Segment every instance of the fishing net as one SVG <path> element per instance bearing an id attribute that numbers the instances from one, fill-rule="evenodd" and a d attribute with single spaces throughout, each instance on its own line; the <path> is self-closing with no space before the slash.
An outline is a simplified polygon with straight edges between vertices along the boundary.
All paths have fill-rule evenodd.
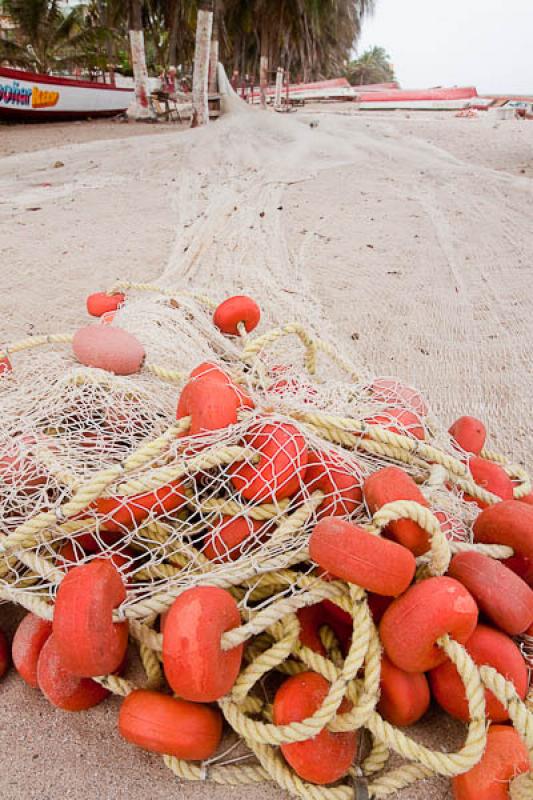
<path id="1" fill-rule="evenodd" d="M 166 755 L 164 760 L 178 777 L 236 784 L 274 779 L 297 797 L 342 800 L 354 797 L 354 780 L 372 797 L 383 797 L 432 774 L 455 776 L 479 763 L 487 741 L 483 686 L 489 686 L 508 710 L 512 722 L 529 747 L 533 745 L 532 717 L 511 683 L 487 667 L 479 670 L 462 647 L 446 636 L 438 643 L 456 665 L 464 684 L 471 717 L 464 746 L 456 754 L 433 752 L 383 720 L 375 708 L 379 698 L 381 647 L 364 589 L 324 575 L 309 556 L 309 538 L 319 521 L 334 514 L 378 536 L 395 520 L 413 520 L 429 536 L 430 548 L 416 560 L 418 580 L 445 574 L 453 553 L 475 550 L 501 560 L 513 554 L 508 546 L 473 544 L 472 525 L 482 506 L 501 499 L 474 481 L 469 466 L 470 455 L 458 448 L 419 392 L 392 377 L 372 374 L 336 336 L 309 294 L 274 220 L 252 217 L 231 225 L 233 209 L 258 190 L 258 182 L 234 167 L 233 181 L 210 193 L 192 173 L 183 178 L 183 191 L 206 192 L 201 206 L 180 206 L 180 231 L 171 261 L 157 285 L 118 283 L 108 291 L 126 293 L 124 304 L 94 325 L 125 330 L 142 342 L 146 356 L 140 371 L 124 377 L 77 362 L 70 333 L 30 338 L 4 349 L 0 391 L 0 520 L 0 597 L 51 621 L 60 584 L 71 570 L 103 558 L 112 561 L 126 588 L 126 598 L 114 609 L 114 621 L 128 621 L 130 635 L 137 643 L 150 688 L 163 688 L 161 617 L 186 590 L 203 586 L 225 588 L 237 604 L 242 625 L 224 633 L 222 649 L 244 645 L 243 668 L 231 692 L 218 701 L 227 722 L 249 749 L 242 764 L 230 758 L 198 765 Z M 308 740 L 326 729 L 337 733 L 367 728 L 372 742 L 349 769 L 348 779 L 330 788 L 305 783 L 284 761 L 278 746 Z M 264 311 L 260 327 L 250 333 L 240 324 L 237 335 L 226 335 L 213 324 L 213 312 L 228 292 L 215 281 L 232 259 L 232 289 L 246 289 L 251 240 L 259 241 L 263 270 L 254 269 L 253 293 Z M 325 701 L 305 723 L 272 724 L 272 700 L 278 674 L 296 675 L 308 669 L 325 677 L 330 687 Z M 398 499 L 371 513 L 362 493 L 366 479 L 391 464 L 412 477 L 425 503 Z M 260 182 L 266 205 L 272 209 L 287 181 L 297 180 L 306 158 L 305 147 L 289 178 L 270 163 L 272 182 Z M 517 500 L 532 492 L 526 471 L 487 449 L 484 458 L 503 464 Z M 202 410 L 229 394 L 234 398 L 235 417 L 219 426 L 202 426 Z M 113 693 L 128 695 L 137 688 L 128 677 L 113 674 L 96 678 Z M 178 404 L 188 387 L 207 385 L 203 400 L 180 412 Z M 318 609 L 315 646 L 303 634 L 307 609 Z M 390 750 L 409 762 L 383 774 Z M 514 798 L 532 796 L 523 776 L 513 784 Z M 323 614 L 325 600 L 344 615 L 340 624 L 333 610 Z M 524 654 L 531 658 L 531 639 L 524 638 Z M 285 136 L 277 122 L 268 135 Z"/>

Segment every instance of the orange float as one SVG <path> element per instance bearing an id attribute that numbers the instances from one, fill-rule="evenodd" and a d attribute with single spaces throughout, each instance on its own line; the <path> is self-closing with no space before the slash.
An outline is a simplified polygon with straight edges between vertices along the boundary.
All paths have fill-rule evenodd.
<path id="1" fill-rule="evenodd" d="M 239 335 L 238 327 L 239 323 L 243 323 L 247 332 L 249 333 L 256 328 L 260 320 L 261 314 L 260 309 L 256 302 L 251 298 L 243 295 L 229 298 L 220 304 L 214 312 L 213 321 L 216 327 L 223 333 L 227 335 Z"/>
<path id="2" fill-rule="evenodd" d="M 372 515 L 386 504 L 399 500 L 407 500 L 414 501 L 428 509 L 429 505 L 419 488 L 410 476 L 398 467 L 386 467 L 374 473 L 365 481 L 363 489 L 364 496 Z M 417 556 L 424 554 L 430 548 L 430 541 L 427 532 L 412 520 L 404 519 L 390 523 L 382 532 L 404 546 Z"/>
<path id="3" fill-rule="evenodd" d="M 477 518 L 473 526 L 474 541 L 479 543 L 507 545 L 513 549 L 516 554 L 533 562 L 533 508 L 522 502 L 513 500 L 497 503 L 483 510 Z"/>
<path id="4" fill-rule="evenodd" d="M 198 702 L 212 702 L 227 694 L 232 688 L 239 673 L 243 650 L 242 644 L 227 651 L 222 651 L 221 638 L 224 633 L 240 625 L 240 615 L 236 602 L 226 590 L 215 587 L 201 586 L 186 590 L 174 602 L 165 619 L 163 637 L 163 660 L 165 675 L 173 691 L 183 699 Z"/>
<path id="5" fill-rule="evenodd" d="M 335 782 L 347 773 L 356 755 L 358 739 L 357 731 L 336 734 L 324 729 L 313 738 L 300 742 L 281 745 L 281 752 L 288 763 L 303 780 L 316 784 L 323 785 Z M 273 715 L 274 723 L 279 726 L 301 721 L 313 715 L 321 705 L 329 690 L 329 683 L 321 676 L 312 672 L 305 672 L 294 676 L 285 681 L 276 693 L 273 706 Z M 351 710 L 351 704 L 344 699 L 339 709 L 340 714 Z"/>
<path id="6" fill-rule="evenodd" d="M 400 597 L 393 601 L 382 617 L 379 628 L 382 644 L 389 659 L 398 667 L 408 672 L 424 672 L 437 666 L 446 660 L 446 654 L 435 642 L 446 633 L 463 645 L 471 636 L 477 624 L 478 608 L 470 593 L 457 581 L 448 577 L 433 577 L 412 586 Z"/>
<path id="7" fill-rule="evenodd" d="M 392 407 L 384 409 L 377 414 L 371 417 L 365 418 L 364 422 L 369 426 L 379 426 L 393 433 L 400 435 L 413 437 L 419 440 L 425 440 L 425 430 L 420 417 L 408 409 Z"/>
<path id="8" fill-rule="evenodd" d="M 121 293 L 108 294 L 104 292 L 99 292 L 88 295 L 86 302 L 87 310 L 90 315 L 96 317 L 101 317 L 105 314 L 116 311 L 125 301 L 125 295 Z"/>
<path id="9" fill-rule="evenodd" d="M 34 688 L 38 688 L 37 673 L 37 664 L 42 649 L 52 632 L 52 623 L 29 612 L 20 622 L 13 638 L 12 647 L 12 658 L 14 666 L 18 673 L 27 684 Z"/>
<path id="10" fill-rule="evenodd" d="M 462 416 L 455 421 L 451 426 L 448 431 L 450 435 L 463 451 L 479 456 L 485 444 L 486 436 L 486 430 L 484 424 L 477 418 L 470 416 Z"/>
<path id="11" fill-rule="evenodd" d="M 9 668 L 10 661 L 9 652 L 9 648 L 7 640 L 5 635 L 1 629 L 0 632 L 0 679 L 5 675 Z"/>
<path id="12" fill-rule="evenodd" d="M 477 456 L 474 456 L 469 459 L 468 465 L 475 483 L 484 489 L 498 496 L 503 500 L 512 500 L 514 487 L 513 483 L 511 479 L 500 465 Z M 480 500 L 471 497 L 465 493 L 465 500 L 473 501 L 482 509 L 486 508 L 487 504 Z"/>
<path id="13" fill-rule="evenodd" d="M 137 373 L 141 368 L 145 358 L 145 352 L 142 345 L 135 336 L 125 330 L 111 326 L 93 325 L 79 329 L 73 337 L 72 346 L 74 355 L 79 362 L 86 366 L 102 369 L 118 375 L 128 375 Z"/>
<path id="14" fill-rule="evenodd" d="M 157 692 L 146 690 L 135 690 L 128 695 L 123 702 L 120 709 L 118 724 L 121 736 L 129 742 L 149 751 L 169 755 L 189 761 L 200 761 L 211 757 L 217 751 L 222 735 L 222 716 L 219 710 L 205 705 L 171 697 Z"/>
<path id="15" fill-rule="evenodd" d="M 7 355 L 0 357 L 0 376 L 11 373 L 13 370 L 11 362 Z"/>
<path id="16" fill-rule="evenodd" d="M 245 500 L 271 502 L 275 499 L 280 500 L 291 496 L 299 489 L 304 478 L 308 459 L 308 451 L 304 437 L 296 427 L 289 423 L 261 421 L 251 425 L 244 437 L 244 443 L 259 454 L 258 463 L 240 462 L 230 466 L 229 471 L 233 485 Z"/>
<path id="17" fill-rule="evenodd" d="M 216 372 L 211 375 L 203 375 L 192 378 L 184 387 L 179 398 L 176 415 L 177 419 L 185 417 L 191 417 L 191 423 L 186 435 L 196 435 L 225 428 L 237 423 L 239 410 L 246 408 L 253 408 L 254 404 L 250 397 L 236 384 L 221 372 L 221 376 Z"/>
<path id="18" fill-rule="evenodd" d="M 352 636 L 353 628 L 352 618 L 349 614 L 330 601 L 326 600 L 317 604 L 300 609 L 296 612 L 300 626 L 300 642 L 321 655 L 327 655 L 320 636 L 320 629 L 324 626 L 328 626 L 332 631 L 337 639 L 343 653 L 348 652 Z"/>
<path id="19" fill-rule="evenodd" d="M 245 545 L 263 526 L 262 522 L 243 516 L 237 517 L 223 516 L 221 525 L 215 528 L 207 534 L 202 552 L 208 559 L 222 563 L 238 559 L 243 554 L 243 548 L 239 545 Z"/>
<path id="20" fill-rule="evenodd" d="M 519 697 L 524 700 L 528 689 L 528 669 L 519 649 L 512 639 L 499 631 L 484 625 L 479 625 L 465 644 L 465 648 L 477 665 L 487 665 L 494 668 L 513 684 Z M 469 721 L 470 717 L 464 686 L 454 664 L 448 660 L 428 673 L 433 696 L 442 708 L 450 715 L 465 722 Z M 489 690 L 485 690 L 486 712 L 487 718 L 496 722 L 502 722 L 509 719 L 508 712 Z"/>
<path id="21" fill-rule="evenodd" d="M 81 677 L 99 676 L 114 672 L 123 663 L 128 641 L 128 622 L 114 623 L 112 619 L 113 610 L 126 598 L 126 591 L 120 575 L 110 560 L 96 559 L 88 563 L 75 567 L 69 571 L 59 586 L 55 606 L 53 626 L 54 639 L 65 669 Z"/>
<path id="22" fill-rule="evenodd" d="M 528 505 L 533 506 L 533 492 L 530 493 L 520 498 L 520 502 L 524 503 Z"/>
<path id="23" fill-rule="evenodd" d="M 379 537 L 358 526 L 336 517 L 328 517 L 319 521 L 313 530 L 309 543 L 310 558 L 321 567 L 336 577 L 375 593 L 387 596 L 396 596 L 402 594 L 408 587 L 413 579 L 416 568 L 416 562 L 412 553 L 404 547 L 396 543 Z"/>
<path id="24" fill-rule="evenodd" d="M 370 386 L 370 390 L 376 400 L 392 405 L 402 406 L 424 417 L 428 415 L 428 407 L 426 402 L 418 391 L 395 380 L 384 378 L 376 378 Z"/>
<path id="25" fill-rule="evenodd" d="M 113 534 L 123 534 L 125 530 L 138 526 L 142 522 L 150 515 L 161 517 L 176 511 L 186 505 L 187 501 L 183 485 L 180 481 L 174 481 L 154 491 L 141 494 L 121 497 L 98 498 L 93 505 L 99 515 L 106 517 L 101 526 L 103 531 Z"/>
<path id="26" fill-rule="evenodd" d="M 452 778 L 452 784 L 454 800 L 510 800 L 509 788 L 510 781 L 519 775 L 528 772 L 531 768 L 528 751 L 520 736 L 513 728 L 499 725 L 493 725 L 488 729 L 487 744 L 482 760 L 468 772 Z"/>
<path id="27" fill-rule="evenodd" d="M 453 557 L 448 570 L 448 574 L 463 584 L 473 596 L 482 612 L 495 624 L 509 635 L 514 636 L 524 632 L 533 622 L 533 592 L 524 581 L 508 568 L 496 560 L 472 551 L 458 554 Z"/>
<path id="28" fill-rule="evenodd" d="M 430 694 L 428 682 L 424 673 L 405 672 L 393 664 L 387 657 L 383 656 L 381 661 L 380 698 L 377 708 L 378 713 L 386 720 L 395 726 L 404 727 L 414 724 L 425 714 L 429 707 L 430 701 Z"/>
<path id="29" fill-rule="evenodd" d="M 310 451 L 304 480 L 310 494 L 318 489 L 325 494 L 325 498 L 317 510 L 318 517 L 329 516 L 340 516 L 351 515 L 362 502 L 362 475 L 355 466 L 351 468 L 333 451 Z"/>
<path id="30" fill-rule="evenodd" d="M 60 709 L 73 712 L 86 710 L 99 704 L 109 695 L 109 691 L 97 683 L 87 678 L 76 675 L 66 668 L 59 650 L 54 634 L 48 637 L 41 650 L 37 666 L 37 678 L 39 687 L 49 702 Z"/>

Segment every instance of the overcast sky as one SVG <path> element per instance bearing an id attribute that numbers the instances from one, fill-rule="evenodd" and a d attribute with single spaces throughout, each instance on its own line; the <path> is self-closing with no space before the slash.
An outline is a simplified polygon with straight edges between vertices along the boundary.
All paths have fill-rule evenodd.
<path id="1" fill-rule="evenodd" d="M 480 92 L 533 93 L 533 0 L 448 0 L 441 2 L 434 0 L 376 0 L 376 13 L 364 22 L 358 53 L 373 45 L 383 46 L 390 54 L 398 79 L 403 87 L 413 88 L 440 85 L 475 85 Z"/>

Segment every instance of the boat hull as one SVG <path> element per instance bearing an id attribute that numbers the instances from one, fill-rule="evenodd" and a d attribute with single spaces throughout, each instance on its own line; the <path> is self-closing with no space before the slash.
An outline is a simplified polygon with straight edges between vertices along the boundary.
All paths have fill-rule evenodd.
<path id="1" fill-rule="evenodd" d="M 23 122 L 41 122 L 81 119 L 89 117 L 112 116 L 124 112 L 128 107 L 133 96 L 133 90 L 109 85 L 47 75 L 0 67 L 0 121 Z"/>

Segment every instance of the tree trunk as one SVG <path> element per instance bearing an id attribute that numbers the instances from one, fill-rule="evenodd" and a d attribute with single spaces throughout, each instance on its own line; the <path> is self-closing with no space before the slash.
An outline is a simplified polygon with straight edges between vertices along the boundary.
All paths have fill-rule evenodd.
<path id="1" fill-rule="evenodd" d="M 135 88 L 135 96 L 134 100 L 128 109 L 128 117 L 139 120 L 153 118 L 154 114 L 149 102 L 149 86 L 144 44 L 144 33 L 142 27 L 142 0 L 130 0 L 130 28 L 129 32 Z"/>
<path id="2" fill-rule="evenodd" d="M 193 109 L 191 127 L 207 125 L 209 121 L 208 96 L 208 76 L 209 70 L 211 37 L 213 22 L 213 1 L 203 0 L 200 4 L 198 11 L 195 47 L 193 79 Z"/>
<path id="3" fill-rule="evenodd" d="M 170 13 L 169 22 L 169 33 L 168 56 L 168 62 L 169 66 L 177 66 L 177 44 L 179 20 L 179 4 L 178 0 L 173 0 Z"/>
<path id="4" fill-rule="evenodd" d="M 218 89 L 217 72 L 219 57 L 219 32 L 220 10 L 215 2 L 215 8 L 213 16 L 213 26 L 211 42 L 209 69 L 208 94 L 216 94 Z"/>
<path id="5" fill-rule="evenodd" d="M 261 104 L 261 108 L 266 109 L 267 105 L 266 96 L 266 90 L 268 86 L 269 60 L 269 37 L 267 32 L 264 28 L 261 33 L 261 44 L 260 67 L 260 82 Z"/>

